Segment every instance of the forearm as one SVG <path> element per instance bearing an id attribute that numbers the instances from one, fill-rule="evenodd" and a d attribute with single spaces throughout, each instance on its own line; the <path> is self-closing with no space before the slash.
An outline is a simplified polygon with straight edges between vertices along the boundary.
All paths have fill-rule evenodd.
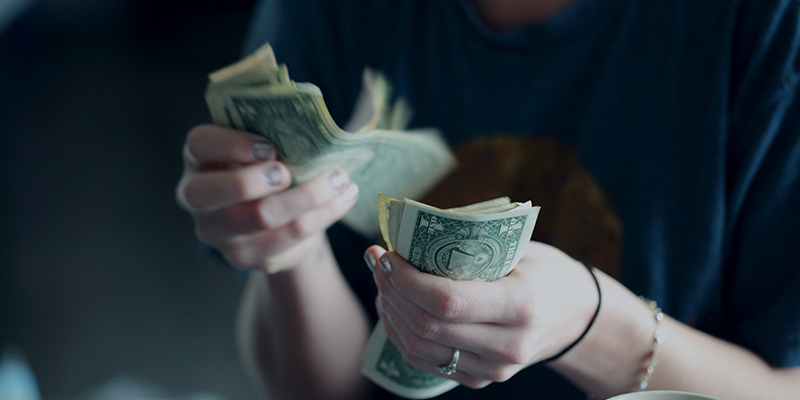
<path id="1" fill-rule="evenodd" d="M 800 399 L 800 369 L 777 370 L 771 367 L 756 355 L 742 348 L 706 334 L 667 317 L 661 322 L 664 340 L 648 389 L 678 390 L 702 393 L 729 400 L 744 399 Z M 633 390 L 641 378 L 653 346 L 653 336 L 655 329 L 654 312 L 632 293 L 616 281 L 597 271 L 603 292 L 603 307 L 593 328 L 581 343 L 563 357 L 549 366 L 599 398 Z"/>
<path id="2" fill-rule="evenodd" d="M 752 352 L 689 327 L 670 318 L 666 318 L 664 324 L 666 339 L 656 370 L 651 381 L 651 389 L 663 389 L 674 388 L 691 392 L 704 393 L 727 400 L 748 399 L 800 399 L 800 368 L 778 369 L 772 367 Z"/>
<path id="3" fill-rule="evenodd" d="M 369 328 L 366 314 L 341 274 L 326 239 L 318 252 L 290 271 L 272 275 L 253 273 L 242 300 L 238 327 L 239 345 L 243 360 L 257 386 L 277 398 L 297 398 L 356 399 L 365 397 L 372 386 L 358 373 L 361 354 L 368 338 Z"/>

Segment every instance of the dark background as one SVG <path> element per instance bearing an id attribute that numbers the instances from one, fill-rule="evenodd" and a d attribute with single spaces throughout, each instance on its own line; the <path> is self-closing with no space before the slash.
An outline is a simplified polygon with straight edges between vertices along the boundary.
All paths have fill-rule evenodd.
<path id="1" fill-rule="evenodd" d="M 242 284 L 232 271 L 201 257 L 190 218 L 175 205 L 173 191 L 181 172 L 181 148 L 186 132 L 194 125 L 210 121 L 203 97 L 208 72 L 238 60 L 253 0 L 196 1 L 181 0 L 37 0 L 11 24 L 0 28 L 0 151 L 1 183 L 0 345 L 14 345 L 24 352 L 37 378 L 44 398 L 76 396 L 119 375 L 136 376 L 178 393 L 213 392 L 231 400 L 254 398 L 237 358 L 234 340 L 235 313 Z"/>

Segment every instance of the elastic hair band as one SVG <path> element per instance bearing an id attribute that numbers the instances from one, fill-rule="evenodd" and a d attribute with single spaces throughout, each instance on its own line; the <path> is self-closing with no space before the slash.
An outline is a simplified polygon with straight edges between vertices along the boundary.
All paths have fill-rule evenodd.
<path id="1" fill-rule="evenodd" d="M 597 287 L 598 295 L 598 301 L 597 308 L 587 327 L 581 335 L 571 344 L 556 355 L 542 361 L 540 363 L 546 363 L 551 362 L 561 357 L 577 345 L 587 334 L 595 322 L 600 311 L 602 300 L 602 296 L 599 282 L 594 272 L 594 267 L 584 260 L 577 260 L 580 262 L 586 267 L 594 280 Z"/>

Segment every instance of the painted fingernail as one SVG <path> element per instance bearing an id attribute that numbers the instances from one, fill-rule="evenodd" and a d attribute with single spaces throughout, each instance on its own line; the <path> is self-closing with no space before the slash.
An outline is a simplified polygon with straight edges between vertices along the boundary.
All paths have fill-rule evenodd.
<path id="1" fill-rule="evenodd" d="M 364 257 L 365 261 L 371 272 L 374 272 L 375 264 L 376 266 L 376 260 L 375 255 L 371 252 L 367 252 Z"/>
<path id="2" fill-rule="evenodd" d="M 254 157 L 259 160 L 267 160 L 271 159 L 274 154 L 274 148 L 271 144 L 262 142 L 257 142 L 252 145 L 251 151 Z"/>
<path id="3" fill-rule="evenodd" d="M 339 189 L 347 182 L 348 178 L 346 174 L 342 170 L 338 170 L 329 177 L 331 186 L 335 189 Z"/>
<path id="4" fill-rule="evenodd" d="M 384 256 L 380 258 L 379 262 L 386 274 L 390 276 L 392 271 L 392 267 L 390 262 L 386 256 Z"/>
<path id="5" fill-rule="evenodd" d="M 274 165 L 268 168 L 265 175 L 268 183 L 272 186 L 277 186 L 281 184 L 283 180 L 283 175 L 279 167 Z"/>
<path id="6" fill-rule="evenodd" d="M 343 194 L 342 196 L 343 200 L 348 201 L 352 200 L 354 198 L 358 195 L 359 191 L 359 190 L 358 186 L 354 183 L 350 185 L 350 186 Z"/>

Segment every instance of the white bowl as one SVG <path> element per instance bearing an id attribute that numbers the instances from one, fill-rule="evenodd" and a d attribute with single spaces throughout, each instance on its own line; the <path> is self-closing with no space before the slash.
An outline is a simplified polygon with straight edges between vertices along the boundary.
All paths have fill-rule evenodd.
<path id="1" fill-rule="evenodd" d="M 677 391 L 643 391 L 641 392 L 627 393 L 607 399 L 608 400 L 722 400 L 717 398 L 709 396 L 693 393 Z"/>

